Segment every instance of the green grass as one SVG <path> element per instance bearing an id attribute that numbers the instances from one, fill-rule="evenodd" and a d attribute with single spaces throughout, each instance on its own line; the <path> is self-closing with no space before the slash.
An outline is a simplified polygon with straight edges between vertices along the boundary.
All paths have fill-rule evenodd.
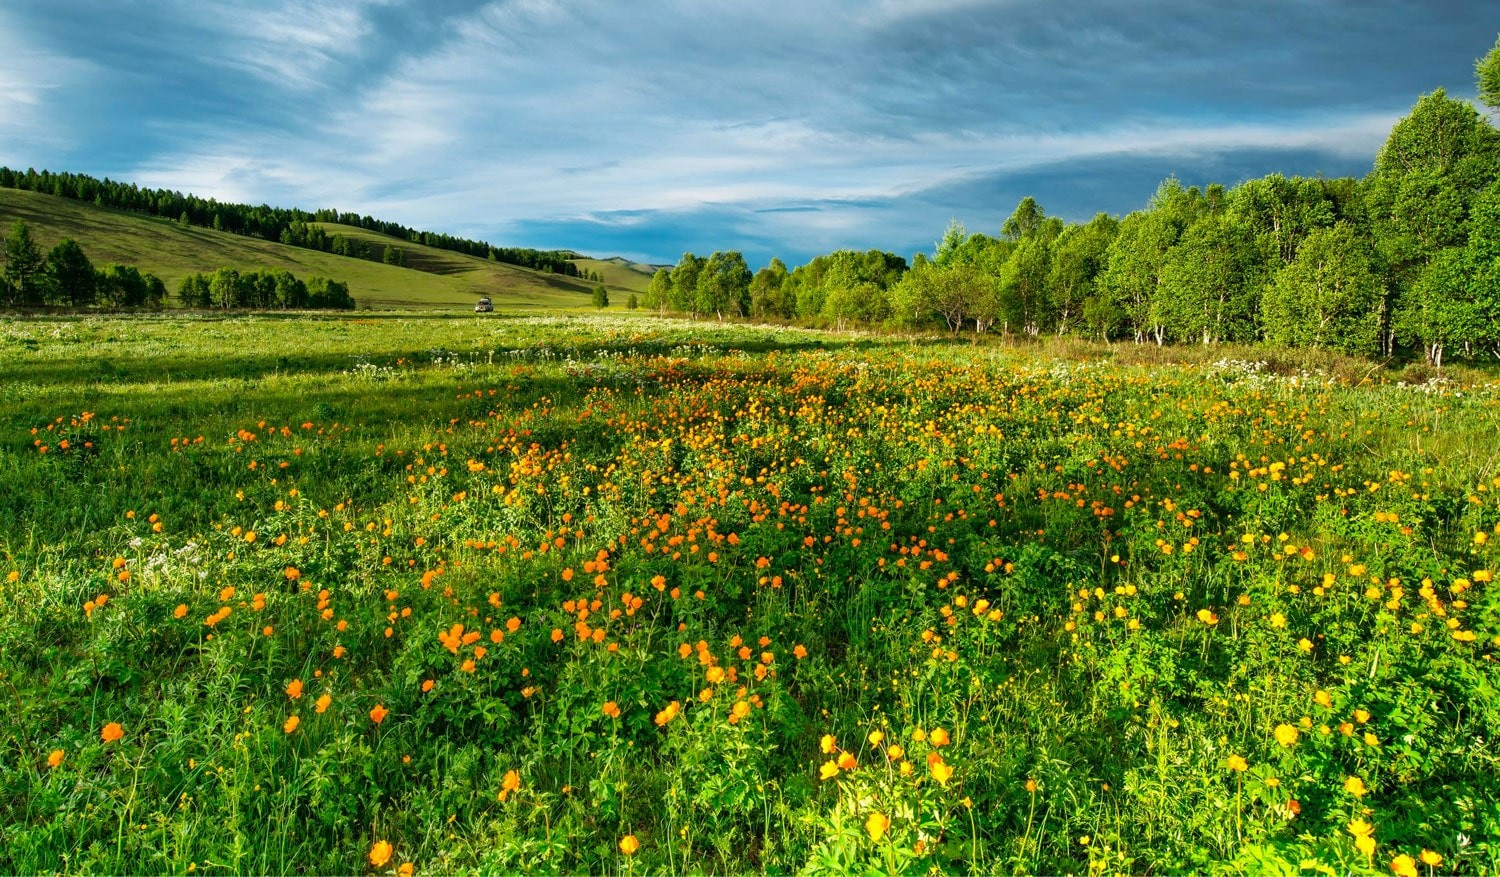
<path id="1" fill-rule="evenodd" d="M 1404 385 L 1351 367 L 1202 360 L 1202 352 L 1070 345 L 1028 349 L 607 315 L 366 315 L 0 318 L 0 789 L 0 873 L 470 873 L 1407 873 L 1405 857 L 1442 856 L 1433 874 L 1500 870 L 1500 591 L 1500 385 Z"/>
<path id="2" fill-rule="evenodd" d="M 8 228 L 17 218 L 28 223 L 40 245 L 48 249 L 64 236 L 76 239 L 97 267 L 107 262 L 130 264 L 163 278 L 172 294 L 183 276 L 228 266 L 244 270 L 283 268 L 302 278 L 321 276 L 347 281 L 358 304 L 364 308 L 427 308 L 460 311 L 470 309 L 480 296 L 492 297 L 498 310 L 588 307 L 591 286 L 583 281 L 402 242 L 413 267 L 397 268 L 369 260 L 353 259 L 197 227 L 184 227 L 171 221 L 114 210 L 32 192 L 0 189 L 0 227 Z M 383 243 L 394 239 L 362 230 L 329 225 L 328 229 Z"/>

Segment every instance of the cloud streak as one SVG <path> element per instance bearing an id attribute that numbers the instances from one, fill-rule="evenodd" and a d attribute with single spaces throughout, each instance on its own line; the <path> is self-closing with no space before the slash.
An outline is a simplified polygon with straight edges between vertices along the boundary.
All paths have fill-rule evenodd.
<path id="1" fill-rule="evenodd" d="M 1173 0 L 1126 6 L 1101 0 L 1062 4 L 1022 0 L 768 1 L 755 7 L 670 0 L 623 5 L 602 0 L 348 0 L 325 4 L 171 4 L 150 21 L 115 20 L 103 0 L 65 0 L 83 22 L 89 7 L 129 45 L 137 25 L 160 32 L 161 82 L 104 48 L 67 55 L 54 15 L 32 7 L 13 22 L 27 45 L 87 71 L 80 86 L 0 96 L 0 112 L 33 113 L 74 142 L 0 139 L 0 151 L 40 153 L 31 160 L 239 200 L 351 209 L 421 226 L 515 244 L 571 247 L 662 262 L 687 249 L 741 248 L 762 259 L 775 252 L 796 261 L 835 245 L 901 247 L 933 238 L 951 215 L 988 228 L 1014 204 L 1002 201 L 1023 181 L 1052 212 L 1074 218 L 1139 206 L 1155 183 L 1137 178 L 1143 168 L 1193 178 L 1205 171 L 1363 173 L 1393 121 L 1423 92 L 1441 86 L 1470 91 L 1471 58 L 1493 42 L 1483 15 L 1462 3 L 1414 5 L 1400 0 L 1313 4 L 1273 0 L 1249 10 Z M 107 100 L 115 73 L 133 78 L 139 95 L 124 101 L 107 126 L 132 133 L 92 150 L 85 106 Z M 44 62 L 0 54 L 0 82 L 31 77 Z M 174 70 L 217 71 L 174 99 Z"/>

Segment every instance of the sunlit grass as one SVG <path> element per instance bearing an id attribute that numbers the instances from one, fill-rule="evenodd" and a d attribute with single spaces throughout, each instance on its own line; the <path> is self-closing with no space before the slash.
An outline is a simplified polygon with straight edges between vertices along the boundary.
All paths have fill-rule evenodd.
<path id="1" fill-rule="evenodd" d="M 1500 538 L 1496 388 L 1478 383 L 1412 385 L 1335 370 L 1283 370 L 1241 361 L 1131 364 L 1125 347 L 1073 358 L 949 342 L 695 324 L 642 317 L 440 318 L 5 320 L 0 328 L 0 614 L 0 840 L 0 872 L 482 871 L 883 872 L 1401 871 L 1482 872 L 1497 867 L 1494 541 Z"/>

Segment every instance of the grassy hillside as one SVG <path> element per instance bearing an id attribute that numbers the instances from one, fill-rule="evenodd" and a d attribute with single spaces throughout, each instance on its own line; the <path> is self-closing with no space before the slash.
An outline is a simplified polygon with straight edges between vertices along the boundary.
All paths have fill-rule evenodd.
<path id="1" fill-rule="evenodd" d="M 622 257 L 614 257 L 607 259 L 582 258 L 570 260 L 581 270 L 597 272 L 612 291 L 617 288 L 630 292 L 645 294 L 656 268 L 654 266 L 633 262 Z"/>
<path id="2" fill-rule="evenodd" d="M 497 307 L 513 306 L 562 307 L 590 306 L 590 295 L 594 284 L 577 278 L 536 271 L 420 244 L 358 227 L 332 223 L 309 223 L 313 227 L 322 228 L 329 236 L 338 235 L 367 243 L 373 252 L 379 254 L 387 246 L 395 246 L 405 251 L 407 263 L 406 269 L 449 278 L 462 284 L 475 295 L 493 297 Z"/>
<path id="3" fill-rule="evenodd" d="M 229 266 L 243 269 L 284 268 L 301 277 L 324 276 L 346 281 L 361 307 L 469 308 L 481 295 L 493 298 L 498 309 L 588 307 L 590 285 L 582 281 L 400 242 L 407 251 L 410 268 L 401 268 L 288 246 L 260 239 L 204 229 L 31 192 L 5 189 L 0 190 L 0 227 L 7 227 L 17 219 L 26 221 L 41 246 L 48 249 L 64 236 L 76 239 L 97 266 L 110 261 L 132 265 L 159 275 L 173 292 L 183 276 Z M 344 226 L 329 225 L 328 230 L 385 244 L 396 239 Z"/>

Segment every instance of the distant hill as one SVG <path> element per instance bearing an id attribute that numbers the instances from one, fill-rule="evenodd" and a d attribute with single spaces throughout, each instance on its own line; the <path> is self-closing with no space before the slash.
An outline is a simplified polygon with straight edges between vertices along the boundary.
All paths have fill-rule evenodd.
<path id="1" fill-rule="evenodd" d="M 606 286 L 644 294 L 658 266 L 634 262 L 619 256 L 606 259 L 576 258 L 569 260 L 583 272 L 595 272 L 601 276 Z"/>
<path id="2" fill-rule="evenodd" d="M 17 218 L 27 223 L 41 247 L 49 248 L 63 237 L 74 237 L 97 267 L 109 262 L 132 265 L 161 277 L 173 295 L 182 277 L 194 272 L 209 272 L 225 266 L 243 269 L 284 268 L 301 277 L 322 276 L 345 281 L 360 307 L 470 308 L 481 295 L 492 298 L 497 309 L 589 307 L 592 284 L 580 278 L 538 271 L 411 242 L 364 229 L 330 223 L 321 224 L 329 233 L 364 240 L 380 253 L 387 244 L 399 247 L 407 254 L 406 268 L 276 243 L 256 237 L 213 230 L 30 191 L 0 188 L 0 229 L 8 228 Z M 622 289 L 633 288 L 607 280 L 605 285 Z"/>

